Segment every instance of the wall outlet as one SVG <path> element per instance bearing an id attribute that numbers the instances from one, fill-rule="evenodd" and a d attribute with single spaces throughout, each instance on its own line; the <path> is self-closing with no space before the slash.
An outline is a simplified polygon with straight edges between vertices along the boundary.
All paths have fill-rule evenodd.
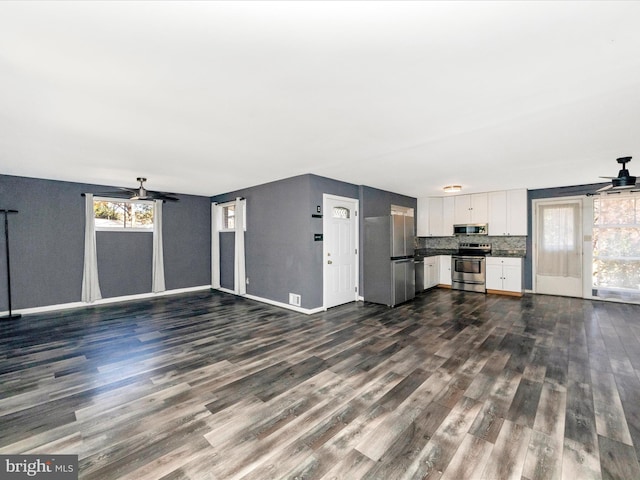
<path id="1" fill-rule="evenodd" d="M 293 293 L 289 293 L 289 304 L 296 306 L 301 306 L 301 295 Z"/>

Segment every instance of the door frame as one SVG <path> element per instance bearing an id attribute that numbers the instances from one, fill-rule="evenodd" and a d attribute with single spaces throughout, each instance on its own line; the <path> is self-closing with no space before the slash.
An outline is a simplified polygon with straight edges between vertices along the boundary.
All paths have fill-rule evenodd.
<path id="1" fill-rule="evenodd" d="M 360 255 L 359 240 L 360 223 L 359 208 L 359 199 L 323 193 L 323 204 L 322 208 L 323 214 L 323 237 L 322 260 L 323 310 L 327 311 L 327 295 L 328 289 L 327 284 L 329 276 L 327 271 L 328 267 L 325 259 L 327 256 L 327 245 L 324 239 L 328 231 L 329 225 L 329 212 L 327 206 L 328 200 L 341 201 L 350 203 L 354 205 L 354 225 L 353 246 L 355 253 L 355 265 L 354 278 L 355 282 L 354 301 L 358 300 L 360 295 L 359 262 Z"/>
<path id="2" fill-rule="evenodd" d="M 581 233 L 580 237 L 581 251 L 581 277 L 580 281 L 581 289 L 580 293 L 582 298 L 586 298 L 587 284 L 591 274 L 591 269 L 588 265 L 588 261 L 587 248 L 584 240 L 591 235 L 586 232 L 591 230 L 585 228 L 587 225 L 586 219 L 589 206 L 583 195 L 573 195 L 575 196 L 541 198 L 532 200 L 531 209 L 531 213 L 532 221 L 531 225 L 532 229 L 531 233 L 532 235 L 531 243 L 532 247 L 532 258 L 531 269 L 532 291 L 537 294 L 538 293 L 537 276 L 538 236 L 538 205 L 542 204 L 565 203 L 579 203 L 581 219 L 580 223 Z M 558 296 L 568 296 L 560 294 Z"/>

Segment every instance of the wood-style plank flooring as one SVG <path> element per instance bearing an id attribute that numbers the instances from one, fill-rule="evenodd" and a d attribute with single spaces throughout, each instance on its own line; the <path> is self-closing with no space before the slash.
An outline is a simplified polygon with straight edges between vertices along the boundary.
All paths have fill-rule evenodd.
<path id="1" fill-rule="evenodd" d="M 448 480 L 481 479 L 640 479 L 640 306 L 533 295 L 516 298 L 436 289 L 420 295 L 415 301 L 393 308 L 356 302 L 309 316 L 217 292 L 203 292 L 48 314 L 31 315 L 0 324 L 0 454 L 78 454 L 81 479 L 439 479 Z"/>

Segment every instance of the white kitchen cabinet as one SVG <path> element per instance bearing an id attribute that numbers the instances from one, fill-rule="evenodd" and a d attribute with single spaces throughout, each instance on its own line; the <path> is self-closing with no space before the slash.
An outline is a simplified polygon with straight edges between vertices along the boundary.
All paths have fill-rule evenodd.
<path id="1" fill-rule="evenodd" d="M 423 197 L 418 199 L 418 217 L 417 236 L 421 237 L 442 236 L 449 236 L 453 235 L 453 197 Z"/>
<path id="2" fill-rule="evenodd" d="M 425 257 L 424 262 L 424 267 L 425 271 L 424 276 L 425 289 L 429 289 L 439 284 L 439 264 L 437 256 L 431 256 L 429 257 Z"/>
<path id="3" fill-rule="evenodd" d="M 434 197 L 430 199 L 429 208 L 429 231 L 431 236 L 442 236 L 444 231 L 443 226 L 443 197 Z"/>
<path id="4" fill-rule="evenodd" d="M 437 258 L 439 258 L 439 284 L 444 285 L 451 286 L 452 277 L 451 276 L 451 263 L 452 255 L 441 255 Z"/>
<path id="5" fill-rule="evenodd" d="M 527 189 L 517 189 L 519 190 L 496 191 L 488 194 L 488 233 L 492 236 L 527 236 Z"/>
<path id="6" fill-rule="evenodd" d="M 522 258 L 506 257 L 486 257 L 486 288 L 489 293 L 501 293 L 522 296 L 522 280 L 523 276 L 522 263 Z"/>
<path id="7" fill-rule="evenodd" d="M 454 197 L 454 224 L 484 224 L 488 223 L 488 193 L 477 193 L 479 194 L 459 195 Z"/>
<path id="8" fill-rule="evenodd" d="M 441 236 L 453 236 L 454 215 L 455 205 L 455 197 L 443 197 L 442 216 L 443 218 L 442 223 L 442 227 Z"/>
<path id="9" fill-rule="evenodd" d="M 417 222 L 416 235 L 419 237 L 424 237 L 429 236 L 429 209 L 430 197 L 421 197 L 417 199 Z"/>

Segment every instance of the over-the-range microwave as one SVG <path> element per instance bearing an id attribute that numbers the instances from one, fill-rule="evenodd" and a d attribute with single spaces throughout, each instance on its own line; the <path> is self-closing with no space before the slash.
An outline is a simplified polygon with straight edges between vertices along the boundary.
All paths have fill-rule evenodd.
<path id="1" fill-rule="evenodd" d="M 454 235 L 488 235 L 488 224 L 459 224 L 453 226 Z"/>

